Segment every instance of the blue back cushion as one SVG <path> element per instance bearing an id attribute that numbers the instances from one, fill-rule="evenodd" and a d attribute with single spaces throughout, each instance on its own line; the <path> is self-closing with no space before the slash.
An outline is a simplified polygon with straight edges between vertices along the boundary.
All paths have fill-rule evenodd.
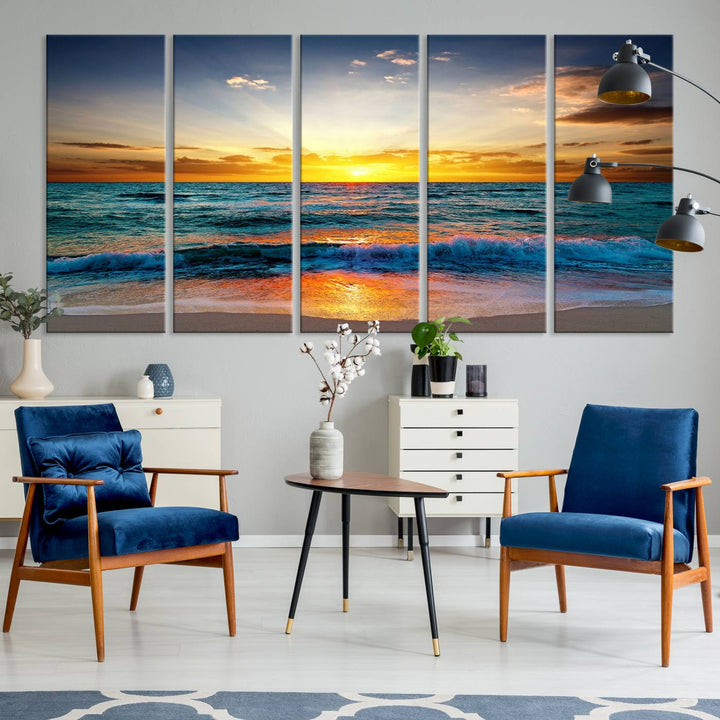
<path id="1" fill-rule="evenodd" d="M 95 487 L 96 500 L 98 512 L 131 508 L 147 507 L 151 505 L 145 476 L 142 470 L 141 436 L 137 429 L 123 432 L 88 433 L 46 438 L 30 438 L 28 442 L 31 454 L 41 477 L 96 479 L 104 480 L 104 484 Z M 43 485 L 43 520 L 47 525 L 87 514 L 87 491 L 85 487 L 72 485 Z"/>
<path id="2" fill-rule="evenodd" d="M 637 518 L 663 523 L 665 494 L 659 488 L 662 484 L 694 477 L 696 473 L 696 461 L 698 414 L 694 409 L 657 409 L 587 405 L 583 413 L 568 474 L 562 510 L 568 512 L 614 515 Z M 674 527 L 685 535 L 692 544 L 694 522 L 694 493 L 690 491 L 674 492 Z"/>

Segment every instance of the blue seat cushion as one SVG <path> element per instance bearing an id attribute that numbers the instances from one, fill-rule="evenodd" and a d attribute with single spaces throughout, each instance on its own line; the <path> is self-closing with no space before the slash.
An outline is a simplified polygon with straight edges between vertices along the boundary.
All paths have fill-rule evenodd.
<path id="1" fill-rule="evenodd" d="M 101 556 L 112 556 L 234 541 L 239 537 L 237 516 L 212 509 L 188 507 L 143 507 L 134 509 L 116 510 L 98 513 L 98 521 Z M 41 533 L 35 555 L 37 562 L 88 557 L 87 515 L 62 521 Z"/>
<path id="2" fill-rule="evenodd" d="M 501 523 L 500 540 L 501 546 L 552 550 L 556 551 L 655 561 L 660 560 L 662 555 L 663 524 L 652 521 L 618 516 L 589 513 L 557 512 L 532 512 L 504 518 Z M 685 563 L 691 560 L 692 548 L 685 535 L 674 529 L 674 562 Z"/>
<path id="3" fill-rule="evenodd" d="M 28 439 L 29 449 L 41 477 L 96 479 L 104 480 L 104 484 L 94 487 L 98 512 L 127 508 L 146 507 L 151 505 L 146 479 L 142 469 L 141 436 L 137 430 L 87 433 L 44 438 L 32 437 Z M 43 485 L 43 522 L 50 524 L 87 514 L 87 490 L 85 486 L 65 485 Z"/>

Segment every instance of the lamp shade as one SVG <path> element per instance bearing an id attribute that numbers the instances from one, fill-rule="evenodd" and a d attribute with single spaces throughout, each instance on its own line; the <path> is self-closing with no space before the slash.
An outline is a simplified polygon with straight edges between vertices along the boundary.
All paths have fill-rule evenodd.
<path id="1" fill-rule="evenodd" d="M 705 234 L 703 226 L 695 216 L 697 204 L 689 197 L 680 199 L 676 214 L 667 219 L 659 228 L 656 237 L 656 244 L 667 249 L 684 252 L 698 252 L 704 250 Z"/>
<path id="2" fill-rule="evenodd" d="M 585 172 L 574 180 L 569 190 L 568 196 L 568 200 L 576 202 L 597 203 L 612 203 L 612 189 L 610 184 L 598 170 L 594 172 Z"/>
<path id="3" fill-rule="evenodd" d="M 628 40 L 620 49 L 616 55 L 616 64 L 603 75 L 600 82 L 597 95 L 600 100 L 607 103 L 626 105 L 643 103 L 650 99 L 652 95 L 651 81 L 647 73 L 638 63 L 638 59 L 635 53 L 637 47 Z"/>

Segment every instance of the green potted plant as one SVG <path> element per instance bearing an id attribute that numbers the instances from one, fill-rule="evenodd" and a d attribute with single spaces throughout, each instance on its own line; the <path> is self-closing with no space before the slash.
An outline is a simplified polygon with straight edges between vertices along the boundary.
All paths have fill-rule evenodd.
<path id="1" fill-rule="evenodd" d="M 30 289 L 24 292 L 13 290 L 11 286 L 12 273 L 4 274 L 0 273 L 0 321 L 8 322 L 12 329 L 22 334 L 24 339 L 23 352 L 23 366 L 20 374 L 10 386 L 11 391 L 22 399 L 42 399 L 51 393 L 54 387 L 42 370 L 41 359 L 41 339 L 31 339 L 32 333 L 51 318 L 63 315 L 63 310 L 59 308 L 47 309 L 48 294 L 46 290 Z"/>
<path id="2" fill-rule="evenodd" d="M 462 342 L 455 331 L 451 330 L 452 325 L 457 323 L 470 324 L 469 319 L 457 316 L 448 318 L 440 317 L 433 321 L 418 323 L 412 330 L 412 338 L 416 346 L 415 352 L 420 359 L 428 355 L 431 391 L 432 397 L 453 397 L 458 359 L 462 360 L 462 355 L 455 347 L 453 343 Z"/>

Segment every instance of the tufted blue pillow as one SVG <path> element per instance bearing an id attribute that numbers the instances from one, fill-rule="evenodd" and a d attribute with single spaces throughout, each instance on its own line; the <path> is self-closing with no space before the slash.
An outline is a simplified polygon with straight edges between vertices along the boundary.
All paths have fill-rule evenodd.
<path id="1" fill-rule="evenodd" d="M 127 431 L 90 433 L 44 438 L 28 438 L 28 445 L 41 477 L 96 479 L 104 480 L 104 484 L 95 487 L 96 499 L 98 512 L 130 508 L 147 507 L 151 505 L 146 479 L 142 471 L 141 434 L 136 430 Z M 49 524 L 87 514 L 87 490 L 82 486 L 43 485 L 44 507 L 43 520 Z"/>

